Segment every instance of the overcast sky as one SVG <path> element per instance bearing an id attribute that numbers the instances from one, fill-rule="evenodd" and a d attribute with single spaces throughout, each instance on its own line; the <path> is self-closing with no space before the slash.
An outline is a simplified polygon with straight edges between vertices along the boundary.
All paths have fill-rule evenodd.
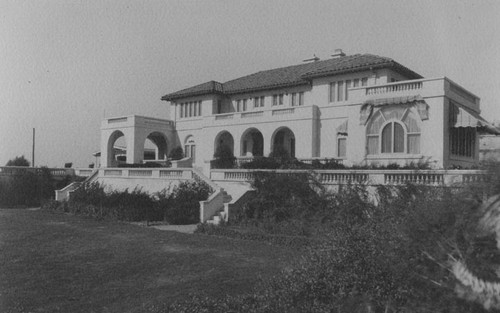
<path id="1" fill-rule="evenodd" d="M 348 54 L 369 53 L 389 57 L 426 77 L 446 76 L 481 98 L 482 116 L 491 121 L 500 119 L 500 1 L 419 0 L 405 1 L 358 0 L 260 1 L 128 1 L 120 0 L 98 1 L 42 1 L 0 0 L 0 166 L 16 156 L 23 155 L 31 161 L 32 129 L 36 128 L 36 166 L 62 167 L 66 161 L 84 168 L 94 161 L 92 153 L 99 150 L 101 119 L 107 117 L 135 114 L 168 118 L 168 103 L 160 101 L 162 95 L 211 80 L 222 82 L 261 70 L 297 64 L 315 54 L 322 59 L 327 58 L 339 47 Z"/>

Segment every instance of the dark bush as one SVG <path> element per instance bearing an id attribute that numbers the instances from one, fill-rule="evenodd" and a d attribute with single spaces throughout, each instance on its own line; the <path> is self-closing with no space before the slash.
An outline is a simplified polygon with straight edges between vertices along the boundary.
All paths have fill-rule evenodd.
<path id="1" fill-rule="evenodd" d="M 28 167 L 30 166 L 30 162 L 22 155 L 23 156 L 18 156 L 13 159 L 9 160 L 6 164 L 6 166 L 15 166 Z"/>
<path id="2" fill-rule="evenodd" d="M 217 169 L 229 169 L 234 168 L 236 163 L 236 159 L 232 151 L 228 146 L 224 145 L 219 145 L 216 150 L 214 156 L 214 160 L 211 161 L 211 167 Z"/>
<path id="3" fill-rule="evenodd" d="M 211 188 L 205 183 L 201 181 L 190 181 L 182 183 L 169 192 L 165 190 L 152 196 L 145 192 L 139 189 L 121 191 L 114 191 L 106 192 L 105 187 L 97 182 L 86 183 L 72 193 L 69 203 L 63 202 L 60 208 L 54 209 L 54 205 L 50 204 L 43 207 L 49 210 L 62 211 L 77 214 L 90 216 L 101 219 L 107 218 L 125 221 L 163 221 L 173 224 L 194 224 L 199 222 L 200 207 L 199 202 L 207 199 L 212 192 Z"/>
<path id="4" fill-rule="evenodd" d="M 53 178 L 48 168 L 42 167 L 37 174 L 27 170 L 17 170 L 12 176 L 8 176 L 4 179 L 0 181 L 0 206 L 37 206 L 47 200 L 54 198 L 54 191 L 58 185 L 56 181 Z"/>
<path id="5" fill-rule="evenodd" d="M 147 162 L 145 163 L 122 163 L 118 164 L 117 168 L 156 168 L 163 167 L 163 165 L 158 163 L 152 162 Z"/>
<path id="6" fill-rule="evenodd" d="M 172 206 L 165 210 L 165 220 L 172 224 L 197 224 L 200 220 L 200 206 L 199 202 L 202 201 L 207 200 L 212 191 L 209 185 L 201 181 L 187 181 L 182 183 L 173 190 L 170 201 L 167 202 Z M 166 202 L 166 199 L 162 200 Z"/>
<path id="7" fill-rule="evenodd" d="M 184 158 L 184 153 L 182 147 L 178 146 L 174 148 L 170 151 L 170 152 L 168 156 L 169 159 L 174 160 L 179 160 L 183 158 Z"/>

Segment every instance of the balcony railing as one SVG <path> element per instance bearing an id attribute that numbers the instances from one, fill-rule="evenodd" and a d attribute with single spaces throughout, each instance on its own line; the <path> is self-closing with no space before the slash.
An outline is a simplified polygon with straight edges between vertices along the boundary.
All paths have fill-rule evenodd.
<path id="1" fill-rule="evenodd" d="M 423 83 L 420 81 L 414 82 L 410 82 L 394 84 L 390 85 L 382 86 L 378 86 L 370 87 L 366 88 L 366 95 L 374 95 L 390 93 L 395 93 L 411 91 L 418 90 L 422 89 Z"/>

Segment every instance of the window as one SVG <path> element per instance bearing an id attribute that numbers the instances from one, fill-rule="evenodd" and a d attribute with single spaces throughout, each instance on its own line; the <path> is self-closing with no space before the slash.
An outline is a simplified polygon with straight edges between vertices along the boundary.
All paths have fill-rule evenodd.
<path id="1" fill-rule="evenodd" d="M 179 107 L 180 117 L 181 118 L 185 117 L 184 116 L 183 112 L 183 108 L 184 104 L 182 102 Z"/>
<path id="2" fill-rule="evenodd" d="M 361 80 L 361 84 L 363 87 L 367 86 L 368 78 L 364 77 L 366 78 L 362 78 Z"/>
<path id="3" fill-rule="evenodd" d="M 279 94 L 279 103 L 277 104 L 282 105 L 283 105 L 284 101 L 283 103 L 284 99 L 284 95 L 283 94 Z"/>
<path id="4" fill-rule="evenodd" d="M 236 111 L 239 112 L 240 112 L 241 108 L 240 105 L 241 107 L 241 100 L 236 100 Z"/>
<path id="5" fill-rule="evenodd" d="M 342 101 L 344 100 L 343 96 L 344 92 L 344 86 L 343 81 L 339 81 L 337 84 L 337 101 Z"/>
<path id="6" fill-rule="evenodd" d="M 247 109 L 247 99 L 243 99 L 242 102 L 242 111 L 246 111 Z"/>
<path id="7" fill-rule="evenodd" d="M 404 153 L 404 131 L 403 126 L 397 122 L 390 122 L 383 128 L 382 133 L 382 141 L 381 145 L 382 153 Z"/>
<path id="8" fill-rule="evenodd" d="M 260 107 L 264 107 L 265 103 L 265 98 L 266 97 L 262 96 L 260 98 Z"/>
<path id="9" fill-rule="evenodd" d="M 223 101 L 219 100 L 217 102 L 217 114 L 221 114 L 222 112 L 222 102 Z"/>
<path id="10" fill-rule="evenodd" d="M 335 83 L 333 82 L 332 81 L 329 85 L 329 101 L 330 103 L 335 101 Z"/>
<path id="11" fill-rule="evenodd" d="M 257 97 L 256 96 L 253 100 L 254 104 L 254 108 L 260 107 L 259 106 L 259 98 Z"/>
<path id="12" fill-rule="evenodd" d="M 296 106 L 297 104 L 296 99 L 297 101 L 296 97 L 297 99 L 297 95 L 296 93 L 292 93 L 290 99 L 290 105 L 292 106 Z"/>
<path id="13" fill-rule="evenodd" d="M 418 116 L 411 109 L 403 107 L 386 107 L 376 112 L 371 119 L 367 126 L 367 154 L 370 155 L 397 153 L 420 154 L 420 128 L 418 124 Z"/>
<path id="14" fill-rule="evenodd" d="M 345 99 L 347 102 L 348 98 L 348 88 L 352 87 L 351 86 L 351 80 L 347 80 L 345 86 Z"/>
<path id="15" fill-rule="evenodd" d="M 341 158 L 345 158 L 346 156 L 346 151 L 347 145 L 346 147 L 347 141 L 347 137 L 344 135 L 338 135 L 337 140 L 337 157 Z"/>
<path id="16" fill-rule="evenodd" d="M 198 116 L 201 116 L 202 114 L 202 105 L 201 107 L 202 102 L 200 100 L 198 103 Z"/>
<path id="17" fill-rule="evenodd" d="M 190 136 L 186 139 L 184 149 L 185 157 L 189 157 L 191 158 L 193 163 L 196 161 L 196 144 L 194 138 L 191 136 Z"/>
<path id="18" fill-rule="evenodd" d="M 450 129 L 450 136 L 449 134 L 450 142 L 450 152 L 452 155 L 473 158 L 475 157 L 476 133 L 476 129 L 472 127 L 454 127 Z"/>
<path id="19" fill-rule="evenodd" d="M 272 104 L 274 106 L 276 106 L 278 103 L 278 95 L 274 94 L 276 95 L 273 95 Z"/>
<path id="20" fill-rule="evenodd" d="M 304 92 L 299 92 L 299 98 L 298 105 L 300 106 L 304 105 Z"/>
<path id="21" fill-rule="evenodd" d="M 359 79 L 354 79 L 353 82 L 353 87 L 359 87 Z"/>

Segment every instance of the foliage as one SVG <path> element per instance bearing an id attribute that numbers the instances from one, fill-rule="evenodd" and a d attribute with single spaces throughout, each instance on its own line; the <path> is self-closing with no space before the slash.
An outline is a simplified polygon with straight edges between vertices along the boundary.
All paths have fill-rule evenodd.
<path id="1" fill-rule="evenodd" d="M 22 155 L 23 156 L 17 156 L 13 159 L 9 160 L 6 164 L 6 166 L 17 166 L 28 167 L 30 166 L 30 162 Z"/>
<path id="2" fill-rule="evenodd" d="M 112 219 L 126 221 L 163 221 L 173 224 L 196 224 L 199 220 L 199 201 L 206 200 L 212 191 L 210 187 L 205 183 L 200 181 L 190 181 L 182 183 L 170 191 L 165 189 L 161 192 L 151 195 L 139 189 L 119 191 L 106 191 L 104 186 L 98 182 L 86 183 L 72 193 L 69 202 L 64 202 L 55 207 L 51 202 L 42 208 L 50 210 L 70 213 L 89 216 L 99 219 Z"/>
<path id="3" fill-rule="evenodd" d="M 145 163 L 119 163 L 117 166 L 117 167 L 122 168 L 156 168 L 163 167 L 163 165 L 155 162 L 147 162 Z"/>
<path id="4" fill-rule="evenodd" d="M 16 171 L 14 175 L 8 176 L 4 179 L 0 181 L 0 206 L 35 206 L 39 205 L 43 202 L 54 197 L 54 190 L 58 188 L 60 184 L 54 180 L 48 168 L 46 167 L 41 167 L 38 174 L 25 170 Z"/>
<path id="5" fill-rule="evenodd" d="M 348 185 L 341 188 L 335 193 L 327 193 L 315 188 L 311 178 L 300 178 L 265 172 L 257 174 L 253 185 L 256 190 L 256 197 L 237 217 L 230 220 L 231 224 L 220 227 L 201 225 L 199 231 L 204 233 L 273 243 L 273 238 L 288 235 L 306 234 L 315 243 L 300 263 L 271 280 L 263 281 L 253 294 L 221 299 L 209 299 L 201 297 L 195 303 L 180 305 L 176 308 L 195 308 L 200 311 L 209 308 L 214 312 L 234 311 L 263 312 L 275 311 L 284 312 L 382 312 L 486 312 L 479 304 L 464 301 L 456 295 L 457 281 L 450 268 L 450 259 L 463 258 L 471 271 L 479 278 L 491 280 L 496 274 L 488 271 L 481 265 L 497 256 L 494 241 L 489 250 L 485 250 L 485 244 L 492 242 L 480 238 L 477 232 L 479 187 L 462 189 L 429 187 L 412 185 L 394 186 L 381 186 L 371 193 L 364 185 Z M 492 190 L 500 186 L 498 176 L 492 175 L 486 182 Z M 280 227 L 286 224 L 302 225 L 302 228 Z M 234 225 L 240 225 L 252 231 L 235 230 Z"/>
<path id="6" fill-rule="evenodd" d="M 240 215 L 235 218 L 240 220 L 240 222 L 249 221 L 267 220 L 271 223 L 278 223 L 296 216 L 301 216 L 307 213 L 307 211 L 314 210 L 320 205 L 320 198 L 316 188 L 322 188 L 319 184 L 315 183 L 314 178 L 308 173 L 290 174 L 282 175 L 269 172 L 255 172 L 252 186 L 256 191 L 255 197 L 249 201 Z"/>
<path id="7" fill-rule="evenodd" d="M 178 146 L 174 148 L 170 151 L 170 152 L 168 156 L 169 159 L 174 160 L 179 160 L 183 158 L 184 158 L 184 153 L 182 147 Z"/>
<path id="8" fill-rule="evenodd" d="M 234 167 L 236 163 L 236 159 L 231 149 L 231 148 L 226 145 L 221 144 L 217 148 L 214 155 L 214 160 L 212 160 L 211 165 L 212 168 L 221 169 L 227 169 L 234 168 Z"/>
<path id="9" fill-rule="evenodd" d="M 200 218 L 200 206 L 199 202 L 202 201 L 207 200 L 212 191 L 209 185 L 202 181 L 194 180 L 196 181 L 189 181 L 183 182 L 178 186 L 174 188 L 170 196 L 165 196 L 165 194 L 159 197 L 160 207 L 164 209 L 165 214 L 164 216 L 165 220 L 172 224 L 195 224 L 199 222 Z"/>

